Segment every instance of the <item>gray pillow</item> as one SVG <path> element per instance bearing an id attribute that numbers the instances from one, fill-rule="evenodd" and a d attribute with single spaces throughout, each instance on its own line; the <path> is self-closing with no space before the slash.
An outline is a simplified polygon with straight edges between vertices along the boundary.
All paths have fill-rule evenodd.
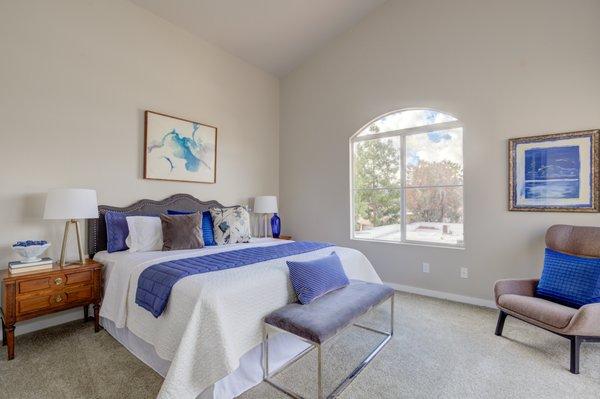
<path id="1" fill-rule="evenodd" d="M 162 251 L 180 250 L 191 249 L 196 249 L 204 247 L 204 244 L 201 232 L 201 217 L 199 212 L 185 215 L 160 215 L 163 235 L 163 244 Z"/>

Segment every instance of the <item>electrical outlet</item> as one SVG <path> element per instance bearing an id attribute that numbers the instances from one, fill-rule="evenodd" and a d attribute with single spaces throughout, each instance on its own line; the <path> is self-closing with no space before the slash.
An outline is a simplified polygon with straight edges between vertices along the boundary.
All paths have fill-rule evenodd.
<path id="1" fill-rule="evenodd" d="M 423 262 L 422 265 L 422 272 L 425 273 L 430 273 L 430 267 L 429 263 L 427 263 Z"/>
<path id="2" fill-rule="evenodd" d="M 460 272 L 460 277 L 463 278 L 469 278 L 468 269 L 467 267 L 461 267 Z"/>

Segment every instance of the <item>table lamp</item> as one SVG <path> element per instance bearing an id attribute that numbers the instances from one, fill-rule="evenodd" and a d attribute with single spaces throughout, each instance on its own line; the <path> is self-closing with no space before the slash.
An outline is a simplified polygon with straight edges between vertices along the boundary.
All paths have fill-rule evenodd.
<path id="1" fill-rule="evenodd" d="M 65 266 L 66 245 L 70 226 L 74 223 L 76 231 L 80 262 L 84 264 L 84 257 L 80 233 L 80 227 L 78 219 L 83 219 L 98 218 L 98 210 L 97 195 L 95 190 L 87 189 L 56 189 L 48 192 L 45 204 L 44 219 L 51 220 L 66 220 L 61 252 L 60 261 L 61 266 Z"/>
<path id="2" fill-rule="evenodd" d="M 274 214 L 271 220 L 271 225 L 274 238 L 278 238 L 280 234 L 280 225 L 281 227 L 280 219 L 277 215 L 278 210 L 277 203 L 277 196 L 259 196 L 255 197 L 254 204 L 254 213 L 264 214 L 264 225 L 265 237 L 267 237 L 268 228 L 267 223 L 267 214 L 272 213 Z"/>

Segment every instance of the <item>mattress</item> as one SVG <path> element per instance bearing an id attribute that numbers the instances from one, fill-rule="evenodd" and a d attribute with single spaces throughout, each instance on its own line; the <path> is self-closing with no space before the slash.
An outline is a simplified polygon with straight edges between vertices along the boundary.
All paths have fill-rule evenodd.
<path id="1" fill-rule="evenodd" d="M 381 280 L 366 257 L 358 251 L 343 247 L 330 247 L 283 258 L 274 259 L 237 268 L 189 276 L 174 284 L 167 306 L 161 316 L 156 318 L 148 311 L 135 304 L 135 296 L 139 275 L 148 267 L 157 263 L 256 246 L 281 245 L 281 240 L 267 239 L 252 239 L 251 243 L 209 247 L 197 250 L 134 253 L 120 252 L 110 254 L 104 251 L 96 254 L 95 259 L 105 265 L 105 291 L 100 314 L 109 332 L 137 356 L 162 374 L 166 374 L 158 398 L 195 398 L 202 394 L 202 397 L 231 398 L 260 382 L 260 361 L 261 323 L 266 314 L 296 300 L 288 275 L 286 260 L 310 260 L 336 251 L 349 278 L 377 283 Z M 277 353 L 282 362 L 304 348 L 300 345 L 283 344 Z M 144 348 L 145 356 L 134 346 Z M 150 358 L 155 355 L 156 365 Z"/>

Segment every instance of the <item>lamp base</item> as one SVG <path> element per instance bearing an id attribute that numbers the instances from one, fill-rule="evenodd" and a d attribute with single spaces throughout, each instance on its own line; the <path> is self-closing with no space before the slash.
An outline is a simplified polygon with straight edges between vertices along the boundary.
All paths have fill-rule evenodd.
<path id="1" fill-rule="evenodd" d="M 265 213 L 263 216 L 264 226 L 264 238 L 268 238 L 268 214 Z"/>
<path id="2" fill-rule="evenodd" d="M 80 228 L 79 221 L 73 219 L 70 220 L 66 221 L 65 228 L 62 245 L 60 259 L 60 266 L 64 266 L 66 265 L 65 261 L 66 249 L 67 242 L 69 230 L 71 225 L 74 224 L 76 232 L 79 256 L 79 263 L 85 263 L 81 239 L 80 234 Z"/>

